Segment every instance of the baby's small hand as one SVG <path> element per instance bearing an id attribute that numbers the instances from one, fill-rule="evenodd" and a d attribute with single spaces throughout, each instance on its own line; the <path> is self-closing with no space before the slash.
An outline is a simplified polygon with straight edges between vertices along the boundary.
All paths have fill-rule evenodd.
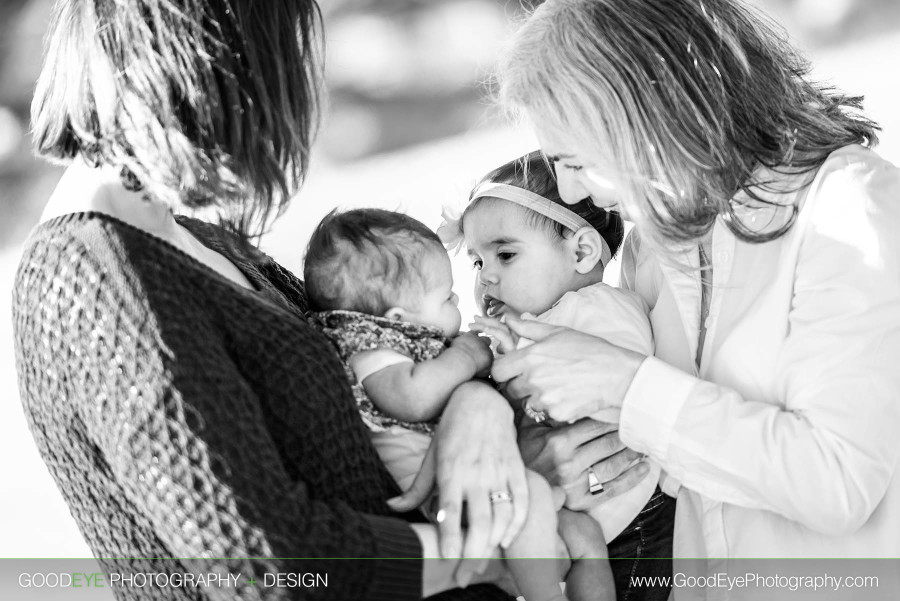
<path id="1" fill-rule="evenodd" d="M 463 332 L 453 339 L 450 347 L 464 351 L 474 361 L 476 368 L 476 377 L 485 377 L 489 375 L 493 360 L 493 355 L 490 349 L 490 340 L 473 332 Z"/>
<path id="2" fill-rule="evenodd" d="M 501 355 L 515 350 L 518 343 L 518 337 L 506 324 L 495 318 L 478 316 L 474 316 L 475 322 L 469 325 L 469 329 L 485 334 L 498 342 L 498 351 Z"/>

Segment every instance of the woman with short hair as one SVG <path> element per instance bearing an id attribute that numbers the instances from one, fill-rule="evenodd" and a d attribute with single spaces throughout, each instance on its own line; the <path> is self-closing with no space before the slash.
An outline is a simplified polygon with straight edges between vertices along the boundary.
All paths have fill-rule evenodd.
<path id="1" fill-rule="evenodd" d="M 15 343 L 22 402 L 37 445 L 89 545 L 108 572 L 241 573 L 236 588 L 113 588 L 118 598 L 230 598 L 416 599 L 468 583 L 506 531 L 517 532 L 527 506 L 524 473 L 508 403 L 486 385 L 471 382 L 455 390 L 436 436 L 443 514 L 440 552 L 436 528 L 425 523 L 409 524 L 384 503 L 399 492 L 371 445 L 334 348 L 307 323 L 303 283 L 247 242 L 283 211 L 303 180 L 316 127 L 320 84 L 320 14 L 312 0 L 58 0 L 34 105 L 34 135 L 40 155 L 70 164 L 27 243 L 16 278 L 14 303 Z M 313 589 L 266 587 L 265 573 L 326 573 L 329 586 Z M 441 598 L 509 598 L 497 587 L 480 585 Z M 494 490 L 513 495 L 513 507 L 492 513 L 489 498 Z M 202 209 L 216 224 L 173 214 Z M 495 560 L 480 582 L 505 576 Z M 463 537 L 459 523 L 465 500 L 470 528 Z"/>

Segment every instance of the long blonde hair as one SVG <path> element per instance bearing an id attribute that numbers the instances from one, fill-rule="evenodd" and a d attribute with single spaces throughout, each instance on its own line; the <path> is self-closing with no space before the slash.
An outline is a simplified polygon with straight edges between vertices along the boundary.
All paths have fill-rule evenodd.
<path id="1" fill-rule="evenodd" d="M 875 145 L 877 125 L 857 114 L 862 98 L 848 97 L 808 79 L 809 66 L 775 26 L 736 0 L 549 0 L 537 8 L 516 35 L 500 63 L 500 100 L 507 108 L 523 109 L 602 157 L 617 173 L 623 203 L 635 221 L 653 226 L 643 230 L 643 238 L 683 242 L 703 236 L 720 214 L 734 234 L 745 241 L 762 242 L 781 236 L 793 225 L 799 207 L 787 205 L 789 216 L 781 226 L 762 232 L 748 228 L 734 212 L 741 203 L 757 207 L 779 204 L 785 181 L 807 183 L 832 151 L 849 144 Z"/>

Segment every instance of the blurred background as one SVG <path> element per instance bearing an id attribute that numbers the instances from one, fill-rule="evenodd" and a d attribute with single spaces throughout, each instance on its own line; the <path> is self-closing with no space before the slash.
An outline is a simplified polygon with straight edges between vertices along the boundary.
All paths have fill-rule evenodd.
<path id="1" fill-rule="evenodd" d="M 334 207 L 377 206 L 407 212 L 435 228 L 442 204 L 463 198 L 482 173 L 537 146 L 530 133 L 508 123 L 489 101 L 486 87 L 498 50 L 524 12 L 518 2 L 494 0 L 325 0 L 329 109 L 306 187 L 262 242 L 263 248 L 288 268 L 300 271 L 304 244 L 321 217 Z M 34 447 L 17 398 L 9 311 L 10 291 L 21 244 L 37 220 L 62 171 L 31 157 L 28 129 L 28 111 L 52 0 L 0 0 L 0 313 L 0 509 L 0 557 L 87 557 L 91 556 Z M 758 0 L 754 2 L 781 23 L 814 63 L 816 76 L 854 94 L 865 94 L 867 113 L 883 126 L 880 154 L 900 164 L 900 0 Z M 453 268 L 465 318 L 470 317 L 472 272 L 464 258 L 457 258 Z"/>

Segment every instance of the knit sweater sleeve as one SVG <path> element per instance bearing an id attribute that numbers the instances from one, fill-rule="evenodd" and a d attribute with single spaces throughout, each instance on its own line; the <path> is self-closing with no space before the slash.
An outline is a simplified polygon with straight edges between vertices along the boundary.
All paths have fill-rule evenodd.
<path id="1" fill-rule="evenodd" d="M 231 599 L 418 599 L 421 595 L 421 545 L 409 526 L 400 519 L 357 513 L 341 502 L 314 500 L 305 483 L 289 477 L 264 422 L 261 401 L 227 354 L 221 332 L 199 300 L 186 295 L 181 306 L 185 319 L 163 319 L 151 310 L 141 281 L 120 264 L 94 256 L 84 248 L 65 251 L 80 258 L 64 271 L 37 272 L 33 285 L 70 298 L 43 305 L 59 313 L 49 317 L 65 355 L 35 369 L 58 369 L 67 382 L 67 402 L 76 404 L 76 414 L 129 502 L 152 522 L 155 533 L 173 555 L 198 571 L 220 570 L 243 574 L 238 589 L 207 589 L 211 597 L 221 593 Z M 303 589 L 248 586 L 250 577 L 262 584 L 265 573 L 311 572 L 328 574 L 328 587 Z M 200 341 L 203 352 L 187 356 L 168 343 L 184 336 Z M 416 558 L 404 560 L 342 561 L 338 559 L 318 559 L 314 562 L 283 558 Z"/>

